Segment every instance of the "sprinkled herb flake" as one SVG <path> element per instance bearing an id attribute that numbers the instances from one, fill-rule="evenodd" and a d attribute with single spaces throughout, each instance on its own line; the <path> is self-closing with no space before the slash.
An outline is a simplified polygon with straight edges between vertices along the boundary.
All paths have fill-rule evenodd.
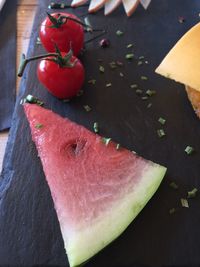
<path id="1" fill-rule="evenodd" d="M 86 27 L 85 25 L 85 30 L 88 32 L 92 32 L 93 31 L 92 26 L 90 22 L 89 17 L 85 17 L 84 20 Z"/>
<path id="2" fill-rule="evenodd" d="M 138 89 L 135 91 L 137 95 L 142 95 L 143 91 L 144 90 Z"/>
<path id="3" fill-rule="evenodd" d="M 112 85 L 112 83 L 108 83 L 107 82 L 106 87 L 111 87 Z"/>
<path id="4" fill-rule="evenodd" d="M 189 208 L 189 204 L 187 199 L 181 198 L 181 203 L 182 207 L 187 208 Z"/>
<path id="5" fill-rule="evenodd" d="M 138 85 L 136 84 L 132 84 L 129 86 L 133 89 L 137 89 L 138 87 Z"/>
<path id="6" fill-rule="evenodd" d="M 124 74 L 121 72 L 119 73 L 120 77 L 124 77 Z"/>
<path id="7" fill-rule="evenodd" d="M 79 97 L 83 95 L 84 91 L 83 90 L 79 90 L 78 94 L 77 92 L 77 97 Z"/>
<path id="8" fill-rule="evenodd" d="M 193 147 L 189 146 L 188 145 L 185 149 L 185 153 L 186 151 L 187 155 L 192 155 L 190 154 L 194 153 L 194 151 L 195 151 Z"/>
<path id="9" fill-rule="evenodd" d="M 43 126 L 43 124 L 37 123 L 35 126 L 36 129 L 41 129 Z"/>
<path id="10" fill-rule="evenodd" d="M 133 47 L 133 44 L 128 44 L 127 47 L 128 49 Z"/>
<path id="11" fill-rule="evenodd" d="M 122 36 L 124 34 L 121 30 L 117 30 L 116 33 L 117 36 Z"/>
<path id="12" fill-rule="evenodd" d="M 117 66 L 123 67 L 122 66 L 124 65 L 123 62 L 119 61 L 116 62 Z"/>
<path id="13" fill-rule="evenodd" d="M 117 67 L 117 66 L 116 62 L 113 61 L 109 63 L 110 68 L 112 69 L 116 69 Z"/>
<path id="14" fill-rule="evenodd" d="M 148 77 L 145 76 L 141 76 L 141 80 L 145 81 L 148 80 Z"/>
<path id="15" fill-rule="evenodd" d="M 83 106 L 86 111 L 86 112 L 90 112 L 92 109 L 89 105 L 85 105 Z"/>
<path id="16" fill-rule="evenodd" d="M 139 56 L 139 60 L 142 60 L 146 57 L 143 56 Z"/>
<path id="17" fill-rule="evenodd" d="M 175 208 L 171 208 L 169 211 L 169 213 L 170 215 L 175 213 L 176 211 L 176 209 Z"/>
<path id="18" fill-rule="evenodd" d="M 140 98 L 145 101 L 146 100 L 148 100 L 148 97 L 147 96 L 144 96 Z"/>
<path id="19" fill-rule="evenodd" d="M 102 140 L 103 143 L 107 146 L 109 144 L 112 139 L 111 138 L 107 138 L 103 137 Z"/>
<path id="20" fill-rule="evenodd" d="M 99 66 L 99 70 L 102 74 L 103 73 L 105 72 L 105 68 L 101 65 Z"/>
<path id="21" fill-rule="evenodd" d="M 192 190 L 187 192 L 187 197 L 190 198 L 195 198 L 197 194 L 198 190 L 197 188 L 193 188 Z"/>
<path id="22" fill-rule="evenodd" d="M 120 148 L 120 144 L 118 144 L 120 143 L 116 144 L 116 150 L 119 150 Z"/>
<path id="23" fill-rule="evenodd" d="M 89 84 L 95 85 L 96 83 L 96 79 L 92 79 L 88 81 L 88 85 Z"/>
<path id="24" fill-rule="evenodd" d="M 143 63 L 140 59 L 140 61 L 138 61 L 137 65 L 139 66 L 143 65 Z"/>
<path id="25" fill-rule="evenodd" d="M 30 103 L 31 104 L 36 104 L 40 106 L 43 106 L 44 104 L 44 102 L 39 100 L 39 99 L 29 94 L 30 95 L 25 96 L 27 97 L 23 99 L 21 99 L 20 104 Z"/>
<path id="26" fill-rule="evenodd" d="M 161 117 L 158 119 L 158 122 L 163 125 L 165 125 L 166 121 L 167 120 Z"/>
<path id="27" fill-rule="evenodd" d="M 99 127 L 98 122 L 95 122 L 93 126 L 94 132 L 97 133 L 99 132 Z"/>
<path id="28" fill-rule="evenodd" d="M 158 129 L 157 132 L 159 138 L 161 138 L 165 136 L 166 135 L 163 129 Z"/>
<path id="29" fill-rule="evenodd" d="M 178 185 L 174 182 L 172 182 L 168 185 L 175 190 L 179 189 L 178 188 Z"/>
<path id="30" fill-rule="evenodd" d="M 152 103 L 148 103 L 147 107 L 148 109 L 152 107 Z"/>
<path id="31" fill-rule="evenodd" d="M 128 60 L 132 60 L 134 58 L 134 54 L 132 53 L 128 53 L 130 54 L 126 54 L 125 58 Z"/>
<path id="32" fill-rule="evenodd" d="M 150 89 L 146 91 L 146 95 L 150 96 L 150 97 L 156 94 L 156 91 L 154 90 L 150 90 Z"/>
<path id="33" fill-rule="evenodd" d="M 37 37 L 36 43 L 37 45 L 41 45 L 41 42 L 40 37 Z"/>

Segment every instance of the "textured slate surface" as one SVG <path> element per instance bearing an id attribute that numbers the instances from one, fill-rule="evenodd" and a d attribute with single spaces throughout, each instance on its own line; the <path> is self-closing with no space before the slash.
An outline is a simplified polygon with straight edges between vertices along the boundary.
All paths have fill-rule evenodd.
<path id="1" fill-rule="evenodd" d="M 140 7 L 130 19 L 125 18 L 122 7 L 105 19 L 102 11 L 95 15 L 90 15 L 90 19 L 95 28 L 104 27 L 108 29 L 107 37 L 111 40 L 111 48 L 105 50 L 99 49 L 97 40 L 87 46 L 87 50 L 82 59 L 86 67 L 87 80 L 93 78 L 98 79 L 95 86 L 84 84 L 85 94 L 69 103 L 64 103 L 54 98 L 38 83 L 35 70 L 37 63 L 29 65 L 21 82 L 20 93 L 15 110 L 15 114 L 6 153 L 0 187 L 0 266 L 7 264 L 11 266 L 32 266 L 36 265 L 51 266 L 68 266 L 57 219 L 50 194 L 35 147 L 31 140 L 30 131 L 19 101 L 22 97 L 30 93 L 44 100 L 47 107 L 91 129 L 94 121 L 98 121 L 100 126 L 102 135 L 109 136 L 129 149 L 133 149 L 146 158 L 167 166 L 168 172 L 159 190 L 135 221 L 128 228 L 123 235 L 90 261 L 85 266 L 102 267 L 169 266 L 200 266 L 200 233 L 199 229 L 200 221 L 199 202 L 200 196 L 193 200 L 189 201 L 190 209 L 182 208 L 180 204 L 180 197 L 186 197 L 186 192 L 194 187 L 200 188 L 200 166 L 199 162 L 200 144 L 200 124 L 191 107 L 184 91 L 183 86 L 154 74 L 154 70 L 166 53 L 180 37 L 184 33 L 199 20 L 198 14 L 200 9 L 200 0 L 180 0 L 168 1 L 154 0 L 147 12 Z M 45 15 L 45 8 L 50 1 L 41 1 L 41 7 L 35 21 L 32 38 L 28 55 L 39 54 L 42 50 L 41 46 L 35 45 L 37 36 L 38 25 Z M 127 43 L 134 43 L 134 51 L 137 56 L 143 55 L 149 61 L 149 65 L 137 67 L 137 61 L 127 63 L 124 57 L 127 53 Z M 142 101 L 129 86 L 133 83 L 138 83 L 142 89 L 157 89 L 157 94 L 148 101 Z M 163 127 L 168 135 L 162 139 L 157 138 L 156 130 L 162 128 L 156 120 L 161 116 L 167 118 L 167 124 Z M 124 67 L 113 71 L 109 69 L 108 63 L 114 60 L 120 60 L 124 62 Z M 184 152 L 186 145 L 192 145 L 197 151 L 193 156 L 187 156 Z M 99 74 L 97 59 L 102 58 L 106 70 L 104 74 Z M 176 192 L 168 186 L 171 181 L 175 181 L 180 186 Z M 90 113 L 86 113 L 83 108 L 83 104 L 89 104 L 93 109 Z M 124 36 L 119 37 L 114 33 L 119 29 L 124 31 Z M 86 8 L 73 11 L 80 15 L 86 13 Z M 176 207 L 178 212 L 169 216 L 169 209 Z M 182 25 L 178 21 L 178 16 L 184 16 L 186 20 Z M 149 77 L 148 81 L 140 81 L 141 74 Z M 154 104 L 150 109 L 145 108 L 150 101 Z M 118 75 L 120 71 L 125 74 L 124 79 Z M 106 88 L 107 82 L 112 82 L 112 87 Z"/>
<path id="2" fill-rule="evenodd" d="M 7 0 L 0 14 L 0 60 L 1 64 L 0 71 L 0 125 L 0 131 L 10 128 L 11 124 L 11 121 L 15 103 L 16 81 L 16 21 L 16 14 L 17 0 Z"/>

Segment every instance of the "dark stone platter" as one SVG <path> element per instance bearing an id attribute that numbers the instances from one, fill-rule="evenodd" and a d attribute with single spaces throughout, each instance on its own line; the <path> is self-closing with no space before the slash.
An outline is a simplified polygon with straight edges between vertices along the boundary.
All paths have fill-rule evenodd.
<path id="1" fill-rule="evenodd" d="M 199 227 L 200 223 L 199 194 L 195 199 L 189 200 L 189 208 L 181 208 L 180 199 L 186 197 L 188 191 L 195 187 L 200 188 L 200 165 L 199 161 L 200 149 L 200 123 L 194 112 L 188 100 L 183 86 L 155 74 L 154 70 L 175 42 L 189 29 L 199 21 L 200 0 L 154 0 L 146 12 L 140 6 L 131 18 L 126 18 L 122 6 L 111 15 L 105 18 L 102 10 L 94 15 L 89 15 L 90 21 L 94 27 L 108 29 L 105 37 L 110 39 L 111 47 L 106 49 L 99 48 L 98 39 L 86 45 L 86 52 L 80 57 L 86 68 L 86 81 L 84 87 L 84 95 L 73 100 L 69 103 L 64 103 L 51 96 L 38 82 L 36 75 L 36 61 L 28 66 L 22 79 L 5 156 L 0 186 L 0 266 L 68 266 L 58 222 L 50 194 L 36 149 L 31 139 L 29 127 L 24 115 L 23 108 L 19 105 L 20 99 L 28 94 L 32 94 L 45 101 L 45 106 L 91 129 L 95 121 L 99 122 L 102 135 L 110 137 L 129 149 L 137 151 L 139 155 L 166 166 L 168 170 L 166 177 L 156 194 L 137 218 L 119 238 L 85 265 L 97 267 L 182 266 L 200 266 L 200 234 Z M 42 0 L 35 19 L 29 50 L 29 56 L 43 52 L 42 46 L 36 44 L 38 33 L 38 26 L 45 16 L 45 12 L 50 1 Z M 146 100 L 141 99 L 129 85 L 135 83 L 144 91 L 150 89 L 156 90 L 156 95 Z M 133 42 L 135 57 L 144 56 L 149 63 L 138 66 L 138 60 L 134 59 L 129 63 L 124 56 L 132 50 L 125 47 Z M 125 65 L 114 70 L 109 69 L 109 62 L 120 60 Z M 187 145 L 193 146 L 197 152 L 189 156 L 183 151 Z M 87 13 L 87 7 L 74 10 L 68 10 L 80 16 Z M 163 127 L 166 133 L 165 138 L 158 138 L 156 131 Z M 173 190 L 169 185 L 172 180 L 179 185 L 178 190 Z M 158 117 L 164 117 L 167 121 L 165 126 L 159 125 Z M 82 108 L 86 103 L 92 107 L 92 111 L 88 113 Z M 105 67 L 105 74 L 100 73 L 98 68 L 101 63 Z M 91 79 L 97 79 L 96 85 L 91 85 L 86 82 Z M 123 31 L 124 35 L 120 37 L 115 34 L 117 30 Z M 142 81 L 140 76 L 148 76 L 148 81 Z M 184 23 L 179 22 L 179 16 L 186 18 Z M 176 212 L 170 215 L 169 210 L 176 207 Z M 152 103 L 152 108 L 147 108 L 148 103 Z M 106 84 L 111 82 L 112 86 L 107 88 Z M 103 62 L 98 64 L 98 60 L 102 58 Z M 125 77 L 119 76 L 121 71 Z M 86 39 L 92 37 L 87 34 Z"/>

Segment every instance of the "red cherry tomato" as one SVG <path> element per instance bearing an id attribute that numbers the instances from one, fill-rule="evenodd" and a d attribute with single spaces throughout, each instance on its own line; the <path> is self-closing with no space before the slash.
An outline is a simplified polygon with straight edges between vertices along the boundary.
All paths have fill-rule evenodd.
<path id="1" fill-rule="evenodd" d="M 78 59 L 74 56 L 72 56 L 70 60 L 71 65 L 75 62 L 75 63 L 73 67 L 65 67 L 67 66 L 62 67 L 57 63 L 53 61 L 52 61 L 48 59 L 53 59 L 53 57 L 45 58 L 47 59 L 42 59 L 39 64 L 37 69 L 37 73 L 39 81 L 43 84 L 50 93 L 56 97 L 62 99 L 68 99 L 72 97 L 77 95 L 78 92 L 81 88 L 84 82 L 85 77 L 85 73 L 84 68 L 82 64 L 79 59 Z M 61 52 L 62 56 L 66 54 Z"/>
<path id="2" fill-rule="evenodd" d="M 55 44 L 57 45 L 60 51 L 67 52 L 71 49 L 73 50 L 73 54 L 77 56 L 80 52 L 83 47 L 84 41 L 84 31 L 83 26 L 76 22 L 69 19 L 63 19 L 63 24 L 61 24 L 58 28 L 54 27 L 53 23 L 48 16 L 47 16 L 40 26 L 40 30 L 39 34 L 41 42 L 46 50 L 49 52 L 54 52 L 55 50 Z M 80 21 L 75 15 L 67 13 L 54 13 L 50 15 L 55 19 L 59 19 L 60 16 L 66 16 Z"/>

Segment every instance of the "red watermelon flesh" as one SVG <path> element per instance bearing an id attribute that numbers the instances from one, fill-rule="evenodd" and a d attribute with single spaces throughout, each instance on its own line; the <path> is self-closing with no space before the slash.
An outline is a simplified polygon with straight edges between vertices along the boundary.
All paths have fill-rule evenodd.
<path id="1" fill-rule="evenodd" d="M 69 261 L 71 267 L 78 266 L 90 258 L 112 241 L 119 236 L 137 215 L 156 191 L 162 180 L 167 169 L 150 161 L 144 159 L 123 148 L 116 150 L 116 144 L 112 142 L 106 145 L 100 136 L 73 122 L 37 105 L 29 104 L 25 104 L 24 107 L 26 115 L 30 124 L 33 141 L 35 142 L 43 167 L 47 182 L 48 182 L 60 225 L 61 231 Z"/>

